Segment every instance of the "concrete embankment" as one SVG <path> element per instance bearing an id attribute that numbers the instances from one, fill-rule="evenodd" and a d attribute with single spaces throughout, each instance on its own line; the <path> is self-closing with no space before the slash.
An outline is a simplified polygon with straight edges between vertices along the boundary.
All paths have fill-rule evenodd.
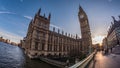
<path id="1" fill-rule="evenodd" d="M 63 62 L 61 62 L 54 60 L 46 58 L 40 57 L 39 59 L 49 64 L 56 66 L 60 68 L 64 68 L 67 64 Z"/>

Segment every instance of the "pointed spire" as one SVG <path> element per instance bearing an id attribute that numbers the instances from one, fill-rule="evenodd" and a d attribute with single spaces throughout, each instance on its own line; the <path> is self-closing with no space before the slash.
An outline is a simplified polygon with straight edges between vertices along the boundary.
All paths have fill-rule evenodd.
<path id="1" fill-rule="evenodd" d="M 30 24 L 32 24 L 33 20 L 34 19 L 31 19 Z"/>
<path id="2" fill-rule="evenodd" d="M 51 13 L 50 12 L 48 18 L 50 21 L 51 17 Z"/>
<path id="3" fill-rule="evenodd" d="M 40 8 L 37 13 L 37 15 L 40 15 L 41 11 L 41 8 Z"/>
<path id="4" fill-rule="evenodd" d="M 55 32 L 55 27 L 53 27 L 53 32 Z"/>
<path id="5" fill-rule="evenodd" d="M 70 32 L 68 36 L 70 37 Z"/>
<path id="6" fill-rule="evenodd" d="M 112 16 L 112 17 L 115 23 L 116 20 L 114 16 Z"/>
<path id="7" fill-rule="evenodd" d="M 67 32 L 65 34 L 67 37 Z"/>
<path id="8" fill-rule="evenodd" d="M 112 27 L 113 26 L 110 26 L 110 31 Z"/>
<path id="9" fill-rule="evenodd" d="M 120 20 L 120 15 L 118 16 L 119 18 Z"/>
<path id="10" fill-rule="evenodd" d="M 76 35 L 76 40 L 78 37 L 76 33 Z"/>
<path id="11" fill-rule="evenodd" d="M 85 14 L 86 16 L 85 12 L 81 6 L 79 5 L 78 17 L 79 16 L 82 14 Z"/>
<path id="12" fill-rule="evenodd" d="M 45 14 L 44 12 L 44 16 L 45 18 Z"/>
<path id="13" fill-rule="evenodd" d="M 111 25 L 113 25 L 113 22 L 111 22 Z"/>
<path id="14" fill-rule="evenodd" d="M 79 11 L 81 8 L 80 3 L 79 5 Z"/>
<path id="15" fill-rule="evenodd" d="M 80 5 L 79 6 L 79 11 L 84 11 Z"/>
<path id="16" fill-rule="evenodd" d="M 71 33 L 71 37 L 72 39 L 72 35 Z"/>
<path id="17" fill-rule="evenodd" d="M 60 31 L 58 28 L 58 33 L 59 35 Z"/>
<path id="18" fill-rule="evenodd" d="M 64 35 L 64 31 L 62 29 L 62 35 Z"/>

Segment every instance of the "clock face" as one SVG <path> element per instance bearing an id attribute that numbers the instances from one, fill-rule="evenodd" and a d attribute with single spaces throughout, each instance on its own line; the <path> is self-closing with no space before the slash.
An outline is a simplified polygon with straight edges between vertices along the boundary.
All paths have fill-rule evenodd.
<path id="1" fill-rule="evenodd" d="M 81 19 L 85 17 L 84 16 L 83 14 L 81 15 L 80 16 Z"/>

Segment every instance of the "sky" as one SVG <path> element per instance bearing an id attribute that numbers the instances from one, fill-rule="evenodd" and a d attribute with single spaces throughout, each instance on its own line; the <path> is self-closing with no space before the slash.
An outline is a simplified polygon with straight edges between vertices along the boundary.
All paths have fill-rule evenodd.
<path id="1" fill-rule="evenodd" d="M 0 0 L 0 36 L 2 36 L 7 39 L 10 39 L 11 41 L 19 43 L 21 39 L 26 36 L 27 32 L 27 29 L 30 22 L 32 18 L 34 18 L 35 15 L 39 8 L 41 8 L 41 15 L 44 15 L 45 12 L 46 16 L 47 17 L 50 12 L 51 14 L 51 22 L 50 20 L 51 27 L 55 27 L 60 29 L 62 31 L 63 29 L 65 33 L 66 32 L 74 35 L 77 34 L 81 37 L 80 24 L 79 25 L 78 15 L 79 5 L 83 8 L 86 13 L 88 17 L 89 22 L 92 36 L 93 44 L 97 43 L 101 43 L 103 38 L 107 35 L 107 32 L 112 21 L 113 21 L 111 17 L 111 16 L 115 16 L 115 17 L 118 21 L 118 15 L 120 15 L 120 0 Z"/>

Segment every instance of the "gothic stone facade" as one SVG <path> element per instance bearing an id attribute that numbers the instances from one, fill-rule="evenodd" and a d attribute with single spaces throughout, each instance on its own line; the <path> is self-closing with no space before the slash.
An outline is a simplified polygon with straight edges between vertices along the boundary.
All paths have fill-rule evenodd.
<path id="1" fill-rule="evenodd" d="M 84 29 L 82 29 L 82 34 L 85 34 L 85 35 L 82 35 L 83 37 L 82 38 L 85 38 L 85 40 L 83 41 L 80 39 L 78 38 L 77 34 L 75 38 L 71 37 L 70 34 L 67 35 L 67 33 L 64 34 L 63 30 L 62 33 L 60 33 L 60 30 L 58 30 L 58 32 L 55 32 L 55 28 L 54 27 L 52 31 L 49 29 L 50 28 L 50 18 L 51 18 L 51 14 L 49 14 L 48 18 L 45 17 L 45 15 L 44 16 L 40 15 L 41 9 L 36 14 L 33 20 L 30 23 L 28 28 L 27 36 L 26 36 L 23 41 L 21 41 L 22 42 L 22 46 L 25 49 L 26 52 L 32 59 L 33 57 L 39 57 L 39 56 L 53 56 L 54 57 L 54 56 L 59 56 L 59 57 L 67 57 L 71 55 L 75 55 L 77 53 L 77 54 L 80 54 L 81 51 L 82 51 L 82 42 L 84 42 L 83 46 L 84 46 L 84 49 L 83 50 L 85 49 L 86 50 L 89 51 L 86 49 L 85 48 L 87 48 L 87 46 L 91 44 L 91 40 L 90 40 L 91 38 L 88 39 L 88 40 L 86 40 L 86 38 L 88 38 L 89 36 L 87 36 L 88 34 L 83 33 Z M 87 31 L 90 32 L 89 27 L 85 27 L 89 29 Z M 90 26 L 88 24 L 86 24 L 86 26 Z M 81 23 L 84 23 L 84 22 L 80 21 Z M 84 41 L 88 41 L 88 42 L 84 42 Z M 88 23 L 88 20 L 87 20 L 87 23 Z M 84 25 L 84 24 L 81 24 L 81 25 Z M 84 37 L 84 36 L 87 36 L 87 37 Z M 79 15 L 81 15 L 80 13 Z M 87 19 L 86 17 L 85 19 Z M 87 43 L 85 44 L 85 43 Z M 86 30 L 86 29 L 85 29 Z M 90 42 L 90 43 L 89 43 Z M 86 45 L 87 44 L 87 45 Z"/>
<path id="2" fill-rule="evenodd" d="M 113 22 L 111 22 L 111 25 L 108 31 L 107 38 L 108 48 L 110 48 L 117 45 L 118 44 L 120 44 L 120 17 L 119 15 L 119 20 L 116 20 L 115 17 L 112 16 L 113 20 Z"/>
<path id="3" fill-rule="evenodd" d="M 82 42 L 82 49 L 83 53 L 87 54 L 91 53 L 92 43 L 91 34 L 89 24 L 88 18 L 85 12 L 82 8 L 83 7 L 79 6 L 78 18 L 79 18 L 81 28 Z"/>

